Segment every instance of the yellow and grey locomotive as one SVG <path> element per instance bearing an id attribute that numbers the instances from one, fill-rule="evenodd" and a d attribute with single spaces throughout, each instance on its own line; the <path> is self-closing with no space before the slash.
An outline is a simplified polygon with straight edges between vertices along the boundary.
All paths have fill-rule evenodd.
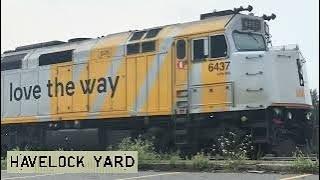
<path id="1" fill-rule="evenodd" d="M 140 134 L 153 134 L 162 148 L 174 145 L 182 149 L 193 149 L 198 150 L 210 144 L 222 132 L 235 129 L 251 133 L 253 142 L 268 152 L 283 153 L 298 145 L 306 145 L 311 138 L 309 134 L 311 101 L 304 60 L 297 46 L 272 47 L 267 22 L 276 15 L 259 17 L 252 14 L 244 14 L 240 12 L 253 10 L 249 7 L 203 14 L 198 21 L 163 26 L 136 31 L 117 33 L 94 39 L 86 38 L 71 39 L 67 42 L 54 41 L 18 47 L 1 55 L 1 129 L 2 151 L 18 146 L 44 146 L 49 148 L 100 149 L 117 142 L 124 137 L 134 137 Z"/>

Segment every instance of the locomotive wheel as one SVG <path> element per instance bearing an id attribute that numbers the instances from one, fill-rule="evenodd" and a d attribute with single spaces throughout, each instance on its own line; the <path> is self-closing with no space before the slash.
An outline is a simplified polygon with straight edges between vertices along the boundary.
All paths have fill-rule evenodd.
<path id="1" fill-rule="evenodd" d="M 148 129 L 146 133 L 143 135 L 149 139 L 154 139 L 152 140 L 156 149 L 156 150 L 164 152 L 169 150 L 170 146 L 170 141 L 172 138 L 172 134 L 167 132 L 167 130 L 163 128 L 158 128 L 155 127 Z"/>
<path id="2" fill-rule="evenodd" d="M 273 147 L 273 150 L 272 150 L 275 155 L 281 157 L 288 156 L 292 156 L 292 152 L 294 152 L 296 148 L 296 144 L 292 139 L 288 138 L 288 139 L 283 140 L 279 142 L 279 144 Z"/>

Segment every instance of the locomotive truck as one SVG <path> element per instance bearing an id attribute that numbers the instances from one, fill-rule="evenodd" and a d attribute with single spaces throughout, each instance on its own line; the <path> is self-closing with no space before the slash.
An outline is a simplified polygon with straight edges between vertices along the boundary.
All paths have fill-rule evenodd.
<path id="1" fill-rule="evenodd" d="M 103 149 L 109 145 L 115 144 L 125 137 L 135 137 L 146 134 L 155 137 L 158 147 L 163 149 L 176 147 L 184 151 L 197 151 L 211 145 L 218 136 L 227 131 L 237 130 L 252 134 L 252 142 L 265 152 L 281 155 L 289 152 L 297 146 L 307 147 L 310 143 L 311 135 L 310 110 L 312 106 L 308 83 L 305 61 L 297 45 L 272 46 L 268 23 L 275 18 L 275 14 L 259 16 L 249 13 L 253 7 L 232 9 L 201 14 L 200 20 L 145 29 L 117 33 L 95 38 L 76 38 L 66 41 L 53 41 L 22 46 L 1 54 L 1 146 L 2 152 L 15 147 L 41 147 L 53 149 L 59 148 L 84 150 Z"/>

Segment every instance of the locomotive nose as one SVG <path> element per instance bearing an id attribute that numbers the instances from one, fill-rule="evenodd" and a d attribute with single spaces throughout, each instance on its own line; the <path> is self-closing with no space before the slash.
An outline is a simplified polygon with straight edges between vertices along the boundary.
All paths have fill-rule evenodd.
<path id="1" fill-rule="evenodd" d="M 309 91 L 305 64 L 302 56 L 298 49 L 299 48 L 288 49 L 282 48 L 279 50 L 274 49 L 269 51 L 267 61 L 270 74 L 269 75 L 269 83 L 272 88 L 271 92 L 273 93 L 272 98 L 273 103 L 283 103 L 306 104 L 311 104 L 311 99 Z"/>

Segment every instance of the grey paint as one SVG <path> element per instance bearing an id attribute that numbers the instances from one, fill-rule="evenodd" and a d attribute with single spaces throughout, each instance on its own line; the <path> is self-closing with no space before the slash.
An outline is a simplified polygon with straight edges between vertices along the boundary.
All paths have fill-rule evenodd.
<path id="1" fill-rule="evenodd" d="M 123 58 L 119 58 L 119 54 L 121 53 L 120 47 L 117 51 L 116 56 L 112 58 L 111 62 L 111 66 L 105 71 L 107 72 L 105 76 L 106 77 L 115 77 L 112 75 L 115 75 L 120 66 L 122 61 L 123 61 Z M 98 112 L 102 111 L 103 104 L 105 103 L 106 98 L 110 91 L 109 87 L 108 85 L 107 93 L 101 93 L 97 94 L 96 99 L 95 97 L 95 101 L 93 104 L 92 109 L 90 109 L 90 112 Z"/>
<path id="2" fill-rule="evenodd" d="M 38 107 L 37 109 L 38 100 L 34 98 L 32 94 L 32 90 L 31 89 L 30 99 L 28 100 L 24 100 L 26 99 L 21 100 L 21 116 L 34 116 L 38 114 Z M 27 71 L 23 71 L 23 75 L 21 77 L 21 86 L 19 87 L 26 87 L 28 92 L 30 87 L 30 86 L 35 87 L 38 83 L 38 71 L 28 70 Z M 46 96 L 45 94 L 41 96 Z M 46 88 L 41 88 L 44 89 Z"/>
<path id="3" fill-rule="evenodd" d="M 21 102 L 19 101 L 10 101 L 10 88 L 9 83 L 13 82 L 12 83 L 16 86 L 20 86 L 21 81 L 20 78 L 20 71 L 22 70 L 11 70 L 13 71 L 8 71 L 4 74 L 1 75 L 4 75 L 4 82 L 5 86 L 4 87 L 4 91 L 0 91 L 4 93 L 4 110 L 3 117 L 16 117 L 20 115 L 21 106 Z"/>
<path id="4" fill-rule="evenodd" d="M 162 65 L 164 62 L 165 58 L 167 54 L 162 54 L 155 56 L 155 59 L 153 59 L 153 63 L 151 67 L 151 69 L 148 69 L 148 73 L 140 91 L 138 94 L 137 99 L 136 108 L 135 108 L 137 112 L 140 112 L 147 100 L 147 98 L 149 94 L 150 89 L 153 87 L 160 70 L 159 67 L 162 67 Z M 173 29 L 170 35 L 166 38 L 163 41 L 160 45 L 160 52 L 168 52 L 171 47 L 172 44 L 174 40 L 173 36 L 174 37 L 179 31 L 179 29 L 175 28 L 177 29 Z"/>
<path id="5" fill-rule="evenodd" d="M 38 115 L 47 115 L 51 114 L 51 99 L 48 95 L 47 97 L 48 91 L 48 89 L 46 88 L 42 88 L 42 94 L 43 94 L 41 98 L 38 103 Z M 42 87 L 46 87 L 46 83 L 47 84 L 49 79 L 51 79 L 51 71 L 49 67 L 45 67 L 43 68 L 39 68 L 39 73 L 38 71 L 39 77 L 39 85 Z"/>

